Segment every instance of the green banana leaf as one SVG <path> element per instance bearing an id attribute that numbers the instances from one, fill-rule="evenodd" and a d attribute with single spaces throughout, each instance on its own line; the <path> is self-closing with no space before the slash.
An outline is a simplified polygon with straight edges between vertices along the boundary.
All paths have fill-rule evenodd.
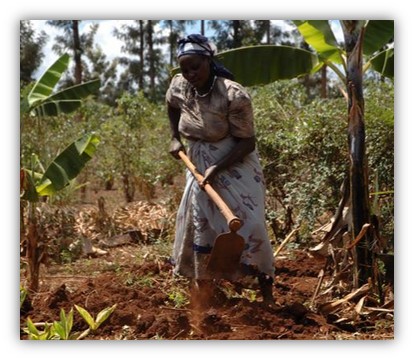
<path id="1" fill-rule="evenodd" d="M 262 85 L 283 79 L 291 79 L 310 72 L 317 61 L 317 57 L 309 51 L 293 47 L 284 46 L 261 45 L 263 46 L 255 46 L 243 47 L 223 52 L 217 55 L 217 59 L 235 75 L 235 80 L 245 86 Z"/>
<path id="2" fill-rule="evenodd" d="M 99 79 L 90 81 L 85 83 L 73 86 L 53 94 L 53 90 L 61 78 L 63 73 L 67 70 L 70 58 L 68 54 L 64 54 L 52 65 L 48 68 L 44 74 L 35 84 L 27 96 L 22 99 L 21 104 L 21 112 L 32 112 L 36 115 L 41 116 L 55 116 L 61 113 L 69 113 L 77 109 L 81 104 L 81 100 L 92 94 L 96 93 L 99 89 L 100 85 Z"/>
<path id="3" fill-rule="evenodd" d="M 41 180 L 39 185 L 36 186 L 37 193 L 41 196 L 45 196 L 52 195 L 67 186 L 71 180 L 77 177 L 80 172 L 95 153 L 100 139 L 95 135 L 91 135 L 85 135 L 70 145 L 61 153 L 55 158 L 46 170 Z"/>
<path id="4" fill-rule="evenodd" d="M 49 67 L 38 81 L 37 81 L 27 97 L 29 104 L 29 106 L 33 108 L 37 102 L 43 101 L 47 98 L 52 94 L 53 90 L 60 79 L 63 73 L 67 70 L 69 63 L 69 59 L 70 59 L 68 54 L 63 54 L 54 64 Z"/>
<path id="5" fill-rule="evenodd" d="M 389 78 L 393 78 L 394 76 L 394 49 L 389 49 L 381 52 L 370 60 L 372 68 L 376 71 L 380 73 L 382 75 Z"/>
<path id="6" fill-rule="evenodd" d="M 339 64 L 343 62 L 341 57 L 342 51 L 338 45 L 328 20 L 308 20 L 304 21 L 293 21 L 306 42 L 317 52 L 319 57 L 325 60 Z"/>
<path id="7" fill-rule="evenodd" d="M 41 103 L 38 103 L 35 109 L 33 109 L 37 116 L 55 116 L 61 113 L 69 113 L 77 109 L 81 105 L 82 99 L 97 92 L 100 87 L 100 80 L 96 79 L 91 81 L 70 87 L 45 98 Z"/>
<path id="8" fill-rule="evenodd" d="M 369 20 L 366 28 L 364 36 L 363 53 L 368 56 L 371 55 L 377 51 L 382 49 L 385 45 L 391 41 L 394 35 L 394 20 Z"/>
<path id="9" fill-rule="evenodd" d="M 309 73 L 317 62 L 317 57 L 309 51 L 303 49 L 287 46 L 261 45 L 259 46 L 253 46 L 243 47 L 222 52 L 216 56 L 219 61 L 235 75 L 235 80 L 244 86 L 264 85 L 278 80 L 287 79 L 291 79 Z M 170 74 L 174 75 L 180 72 L 180 67 L 173 68 Z"/>

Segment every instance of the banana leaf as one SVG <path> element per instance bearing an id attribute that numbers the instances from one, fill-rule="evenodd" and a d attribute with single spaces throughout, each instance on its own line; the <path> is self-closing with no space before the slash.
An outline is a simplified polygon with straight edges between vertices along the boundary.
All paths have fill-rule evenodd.
<path id="1" fill-rule="evenodd" d="M 363 49 L 364 55 L 370 56 L 377 51 L 382 50 L 385 45 L 392 41 L 394 34 L 394 20 L 369 20 L 365 30 L 364 39 Z"/>
<path id="2" fill-rule="evenodd" d="M 243 47 L 226 51 L 218 54 L 217 59 L 235 75 L 235 80 L 245 86 L 262 85 L 283 79 L 291 79 L 310 72 L 313 67 L 317 62 L 317 57 L 310 52 L 299 48 L 284 46 L 262 45 L 264 46 L 255 46 Z M 172 75 L 178 74 L 181 70 L 177 67 L 172 70 Z"/>
<path id="3" fill-rule="evenodd" d="M 54 64 L 49 67 L 38 81 L 37 81 L 27 97 L 29 104 L 29 106 L 33 108 L 37 102 L 42 101 L 46 99 L 52 94 L 53 90 L 60 79 L 63 73 L 67 70 L 69 63 L 69 59 L 70 59 L 68 54 L 63 54 Z"/>
<path id="4" fill-rule="evenodd" d="M 52 65 L 47 69 L 41 78 L 37 81 L 28 95 L 21 100 L 21 111 L 26 112 L 32 112 L 36 115 L 41 116 L 55 116 L 61 113 L 69 113 L 77 109 L 81 104 L 81 100 L 92 94 L 96 93 L 99 89 L 100 85 L 99 79 L 76 85 L 52 94 L 54 89 L 61 78 L 63 73 L 67 70 L 70 58 L 68 54 L 64 54 Z"/>
<path id="5" fill-rule="evenodd" d="M 61 153 L 55 158 L 46 170 L 41 180 L 39 185 L 36 186 L 37 193 L 41 196 L 45 196 L 52 195 L 67 186 L 71 180 L 77 177 L 86 164 L 92 157 L 96 151 L 99 141 L 98 136 L 91 134 L 93 135 L 85 135 L 70 145 Z"/>
<path id="6" fill-rule="evenodd" d="M 55 116 L 61 113 L 69 113 L 77 109 L 82 104 L 82 99 L 97 92 L 100 87 L 100 80 L 98 79 L 67 88 L 48 97 L 38 104 L 34 110 L 35 114 L 41 116 Z"/>
<path id="7" fill-rule="evenodd" d="M 389 78 L 393 78 L 394 76 L 394 51 L 393 49 L 390 49 L 383 51 L 378 54 L 370 60 L 372 68 L 378 72 L 382 75 Z"/>
<path id="8" fill-rule="evenodd" d="M 223 52 L 217 55 L 218 60 L 234 74 L 236 80 L 244 86 L 263 85 L 279 80 L 286 79 L 291 79 L 309 73 L 317 61 L 317 57 L 309 51 L 293 47 L 283 46 L 261 45 L 263 46 L 255 46 L 243 47 Z"/>
<path id="9" fill-rule="evenodd" d="M 341 55 L 342 51 L 338 45 L 328 20 L 308 20 L 306 21 L 294 21 L 299 31 L 307 43 L 317 52 L 319 57 L 330 62 L 339 64 L 342 63 Z"/>

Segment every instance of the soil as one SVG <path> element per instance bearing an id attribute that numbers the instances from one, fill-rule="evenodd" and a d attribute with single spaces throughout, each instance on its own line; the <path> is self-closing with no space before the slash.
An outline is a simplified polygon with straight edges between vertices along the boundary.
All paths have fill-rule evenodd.
<path id="1" fill-rule="evenodd" d="M 67 313 L 77 305 L 87 310 L 94 318 L 104 309 L 116 305 L 115 309 L 96 331 L 90 332 L 85 339 L 94 340 L 112 340 L 116 339 L 133 340 L 161 339 L 176 340 L 222 339 L 241 340 L 283 339 L 296 340 L 368 339 L 373 340 L 394 339 L 393 311 L 390 306 L 384 310 L 371 294 L 364 293 L 342 300 L 350 291 L 339 292 L 337 286 L 329 291 L 322 287 L 317 297 L 313 299 L 319 280 L 318 276 L 325 263 L 325 259 L 315 257 L 306 249 L 286 247 L 275 260 L 276 276 L 272 289 L 275 302 L 274 306 L 265 305 L 257 289 L 241 289 L 223 280 L 215 282 L 209 298 L 192 290 L 191 284 L 187 280 L 173 275 L 173 269 L 169 257 L 170 244 L 164 244 L 157 241 L 147 243 L 127 242 L 67 264 L 53 264 L 42 265 L 39 292 L 28 295 L 21 308 L 20 321 L 21 339 L 28 339 L 25 329 L 29 318 L 40 327 L 43 322 L 51 323 L 58 320 L 61 308 Z M 81 333 L 89 327 L 74 308 L 73 333 Z M 392 288 L 387 284 L 386 295 L 392 297 Z M 22 271 L 21 284 L 26 276 Z"/>
<path id="2" fill-rule="evenodd" d="M 138 265 L 131 260 L 137 251 L 133 246 L 123 246 L 109 251 L 105 256 L 72 264 L 74 274 L 68 274 L 68 266 L 51 266 L 43 275 L 40 291 L 27 300 L 21 310 L 21 328 L 25 327 L 28 316 L 34 323 L 58 320 L 60 309 L 64 309 L 66 313 L 76 304 L 86 309 L 94 318 L 103 309 L 116 304 L 116 309 L 102 325 L 86 338 L 103 340 L 116 339 L 237 339 L 242 340 L 281 339 L 393 339 L 393 322 L 391 318 L 370 319 L 362 317 L 342 325 L 334 314 L 324 314 L 316 310 L 310 310 L 310 302 L 318 280 L 318 274 L 323 265 L 322 261 L 313 258 L 303 251 L 293 251 L 289 256 L 276 262 L 277 275 L 273 290 L 276 306 L 268 307 L 262 303 L 259 292 L 255 290 L 243 290 L 242 294 L 238 294 L 229 283 L 217 283 L 214 289 L 213 298 L 208 304 L 202 298 L 200 303 L 195 303 L 187 281 L 173 277 L 171 264 L 166 260 L 150 260 Z M 73 331 L 82 331 L 87 328 L 86 324 L 75 310 Z M 23 331 L 20 338 L 25 339 L 26 335 Z M 184 298 L 180 303 L 179 294 Z"/>

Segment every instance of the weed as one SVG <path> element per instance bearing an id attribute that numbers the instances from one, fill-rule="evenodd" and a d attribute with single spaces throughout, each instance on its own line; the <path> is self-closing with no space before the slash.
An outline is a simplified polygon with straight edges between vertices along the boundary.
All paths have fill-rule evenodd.
<path id="1" fill-rule="evenodd" d="M 77 305 L 74 306 L 78 312 L 88 325 L 88 329 L 82 332 L 76 332 L 72 333 L 73 319 L 73 309 L 71 309 L 67 315 L 62 308 L 60 312 L 60 321 L 54 321 L 53 324 L 45 322 L 34 324 L 30 318 L 27 319 L 27 327 L 22 330 L 27 333 L 30 340 L 80 340 L 84 338 L 92 331 L 96 331 L 103 322 L 109 317 L 116 308 L 116 304 L 111 307 L 106 308 L 100 312 L 95 319 L 91 315 L 87 310 Z"/>
<path id="2" fill-rule="evenodd" d="M 187 296 L 182 292 L 179 290 L 172 290 L 168 295 L 168 299 L 172 301 L 174 303 L 174 307 L 176 308 L 180 308 L 185 306 L 189 304 L 189 300 Z"/>

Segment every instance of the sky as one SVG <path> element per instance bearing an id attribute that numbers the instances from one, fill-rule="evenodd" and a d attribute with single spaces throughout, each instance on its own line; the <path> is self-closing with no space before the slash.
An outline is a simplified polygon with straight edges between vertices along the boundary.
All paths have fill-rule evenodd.
<path id="1" fill-rule="evenodd" d="M 353 0 L 331 2 L 324 0 L 312 0 L 279 1 L 259 0 L 241 2 L 214 0 L 200 2 L 176 0 L 163 0 L 141 1 L 121 0 L 102 2 L 79 0 L 60 2 L 53 0 L 17 0 L 1 2 L 0 20 L 2 47 L 2 110 L 1 132 L 2 176 L 0 177 L 2 193 L 2 261 L 0 262 L 2 277 L 2 295 L 0 299 L 2 311 L 2 325 L 0 329 L 3 357 L 41 359 L 58 357 L 63 360 L 95 358 L 102 360 L 124 357 L 137 358 L 143 357 L 177 359 L 194 359 L 201 356 L 216 359 L 268 359 L 345 360 L 361 358 L 380 360 L 399 359 L 410 359 L 414 353 L 413 329 L 414 313 L 412 308 L 414 267 L 413 263 L 414 245 L 412 228 L 414 196 L 413 190 L 414 120 L 412 94 L 414 48 L 412 44 L 413 28 L 412 13 L 407 5 L 407 0 L 383 0 L 369 1 Z M 216 19 L 232 18 L 327 19 L 341 18 L 346 19 L 395 19 L 396 46 L 395 73 L 395 213 L 396 287 L 395 340 L 383 342 L 377 341 L 329 341 L 204 342 L 165 342 L 161 341 L 107 342 L 32 343 L 19 341 L 18 308 L 19 256 L 19 204 L 18 200 L 19 168 L 19 72 L 18 67 L 19 19 L 127 19 L 132 17 L 147 19 L 195 19 L 199 18 Z M 105 37 L 101 43 L 113 41 Z M 113 44 L 109 49 L 117 47 Z"/>
<path id="2" fill-rule="evenodd" d="M 88 27 L 95 23 L 99 23 L 99 28 L 95 38 L 95 43 L 101 47 L 109 60 L 121 55 L 121 48 L 122 44 L 113 34 L 113 30 L 115 26 L 119 28 L 124 24 L 128 24 L 132 22 L 132 20 L 92 20 L 88 21 L 82 21 L 80 26 L 84 27 L 80 29 L 81 32 L 86 31 Z M 52 49 L 55 37 L 62 34 L 61 30 L 53 26 L 47 25 L 45 20 L 32 20 L 32 26 L 38 34 L 42 29 L 48 34 L 48 40 L 43 49 L 44 57 L 42 64 L 37 70 L 35 74 L 36 78 L 44 72 L 58 57 Z"/>

